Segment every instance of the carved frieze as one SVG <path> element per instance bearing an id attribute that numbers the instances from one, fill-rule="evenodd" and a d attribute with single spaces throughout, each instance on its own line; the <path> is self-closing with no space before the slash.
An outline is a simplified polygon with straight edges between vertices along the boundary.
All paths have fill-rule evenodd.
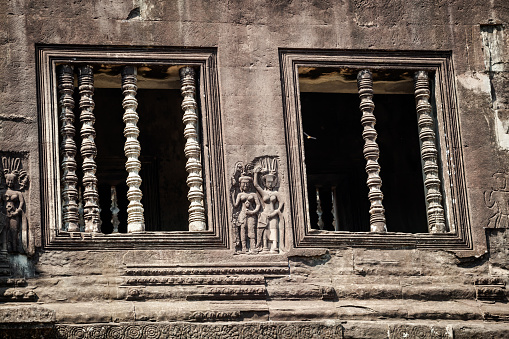
<path id="1" fill-rule="evenodd" d="M 285 242 L 285 219 L 283 212 L 285 200 L 279 189 L 278 156 L 261 156 L 244 165 L 240 161 L 235 165 L 234 174 L 232 175 L 230 193 L 233 207 L 232 220 L 235 248 L 236 253 L 247 253 L 252 254 L 261 253 L 278 253 L 283 249 Z"/>
<path id="2" fill-rule="evenodd" d="M 183 322 L 161 323 L 141 323 L 82 325 L 72 325 L 62 324 L 56 325 L 56 336 L 64 338 L 145 338 L 149 339 L 160 338 L 198 338 L 219 339 L 264 338 L 307 339 L 312 338 L 333 339 L 339 339 L 343 337 L 343 328 L 341 324 L 334 322 L 282 322 L 273 321 L 269 322 L 261 322 L 207 323 L 193 323 Z"/>

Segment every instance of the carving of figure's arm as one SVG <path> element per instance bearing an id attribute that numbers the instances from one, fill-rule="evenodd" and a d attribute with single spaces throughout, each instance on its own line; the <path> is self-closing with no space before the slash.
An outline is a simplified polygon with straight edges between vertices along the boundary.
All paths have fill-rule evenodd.
<path id="1" fill-rule="evenodd" d="M 23 207 L 24 209 L 24 204 L 25 204 L 23 196 L 21 192 L 17 192 L 17 194 L 19 201 L 19 206 L 13 214 L 13 216 L 21 215 L 22 211 Z"/>
<path id="2" fill-rule="evenodd" d="M 235 192 L 233 192 L 232 195 L 233 206 L 236 207 L 238 207 L 240 202 L 240 193 L 238 194 L 236 200 L 235 197 Z"/>
<path id="3" fill-rule="evenodd" d="M 249 211 L 248 215 L 253 215 L 257 214 L 260 209 L 261 205 L 259 199 L 256 194 L 254 194 L 255 208 L 253 211 Z"/>
<path id="4" fill-rule="evenodd" d="M 254 186 L 259 193 L 262 197 L 264 196 L 264 192 L 262 188 L 259 183 L 259 174 L 261 170 L 258 166 L 254 171 L 254 175 L 253 182 Z"/>
<path id="5" fill-rule="evenodd" d="M 492 208 L 494 206 L 495 202 L 495 200 L 493 198 L 493 191 L 494 193 L 493 189 L 492 191 L 488 193 L 486 190 L 484 193 L 484 199 L 486 204 L 488 208 Z"/>
<path id="6" fill-rule="evenodd" d="M 276 195 L 279 204 L 278 208 L 273 211 L 270 215 L 271 218 L 277 216 L 281 211 L 284 205 L 284 203 L 281 198 L 279 194 Z"/>

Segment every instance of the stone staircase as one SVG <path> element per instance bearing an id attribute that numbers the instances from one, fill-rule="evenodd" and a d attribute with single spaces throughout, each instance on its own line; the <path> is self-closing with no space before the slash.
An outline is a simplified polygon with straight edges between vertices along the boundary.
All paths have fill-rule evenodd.
<path id="1" fill-rule="evenodd" d="M 154 300 L 161 299 L 194 300 L 257 300 L 267 299 L 266 278 L 277 278 L 288 276 L 289 272 L 288 262 L 235 262 L 219 264 L 175 264 L 147 265 L 139 264 L 126 266 L 121 287 L 125 289 L 125 300 Z"/>

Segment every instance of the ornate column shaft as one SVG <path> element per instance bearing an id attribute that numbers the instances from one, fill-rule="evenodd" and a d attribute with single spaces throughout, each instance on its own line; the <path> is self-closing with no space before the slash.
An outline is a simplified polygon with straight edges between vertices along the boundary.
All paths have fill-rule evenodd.
<path id="1" fill-rule="evenodd" d="M 125 124 L 124 135 L 126 139 L 124 151 L 127 158 L 126 165 L 126 169 L 128 173 L 127 182 L 128 188 L 127 197 L 129 201 L 127 211 L 128 215 L 127 220 L 128 224 L 127 228 L 129 233 L 136 232 L 142 232 L 145 230 L 144 217 L 144 210 L 141 202 L 142 196 L 142 192 L 140 188 L 142 180 L 139 174 L 141 167 L 141 163 L 139 159 L 141 148 L 138 138 L 139 134 L 139 129 L 137 125 L 139 117 L 136 111 L 137 105 L 136 95 L 137 87 L 137 68 L 133 66 L 125 66 L 122 71 L 122 89 L 124 97 L 122 104 L 125 111 L 123 118 Z"/>
<path id="2" fill-rule="evenodd" d="M 74 89 L 74 68 L 70 65 L 60 65 L 57 69 L 60 115 L 61 126 L 60 131 L 62 140 L 60 149 L 62 156 L 61 165 L 63 190 L 62 188 L 63 211 L 63 230 L 71 232 L 80 232 L 78 224 L 79 220 L 77 200 L 78 196 L 77 184 L 78 180 L 76 173 L 77 164 L 75 158 L 77 150 L 76 144 L 74 140 L 75 134 L 75 128 L 74 126 L 75 116 L 73 111 L 75 104 L 73 97 Z"/>
<path id="3" fill-rule="evenodd" d="M 196 90 L 195 83 L 195 70 L 191 67 L 184 67 L 180 69 L 181 91 L 183 97 L 182 108 L 184 112 L 183 121 L 185 126 L 184 135 L 186 142 L 184 151 L 187 159 L 186 170 L 188 173 L 187 184 L 189 188 L 188 197 L 190 202 L 189 213 L 189 231 L 202 231 L 206 230 L 203 186 L 201 156 L 201 149 L 199 141 L 197 128 L 198 122 L 197 105 L 195 97 Z"/>
<path id="4" fill-rule="evenodd" d="M 365 142 L 363 150 L 364 156 L 366 160 L 366 171 L 368 175 L 367 184 L 369 190 L 368 197 L 370 201 L 370 228 L 371 232 L 387 232 L 385 216 L 384 214 L 385 210 L 382 203 L 383 198 L 383 194 L 381 190 L 382 182 L 380 175 L 380 167 L 378 162 L 379 154 L 379 148 L 376 141 L 377 133 L 375 129 L 376 119 L 373 113 L 374 109 L 373 96 L 373 83 L 371 70 L 361 70 L 358 74 L 357 80 L 359 96 L 361 100 L 360 109 L 362 113 L 361 122 L 363 126 L 363 138 Z"/>
<path id="5" fill-rule="evenodd" d="M 430 233 L 445 233 L 446 229 L 444 209 L 442 205 L 442 201 L 441 184 L 439 174 L 438 160 L 437 156 L 438 154 L 434 127 L 434 123 L 431 106 L 429 102 L 430 92 L 428 74 L 426 71 L 416 71 L 414 78 L 415 94 L 416 106 L 418 117 L 419 137 L 421 142 L 421 153 L 424 176 L 424 182 L 426 189 L 427 212 L 428 220 L 428 228 Z"/>
<path id="6" fill-rule="evenodd" d="M 95 160 L 97 153 L 97 149 L 95 143 L 95 136 L 96 132 L 94 127 L 95 117 L 93 113 L 94 105 L 93 97 L 94 87 L 94 78 L 92 66 L 83 66 L 78 69 L 78 83 L 80 95 L 80 107 L 81 111 L 80 120 L 82 124 L 81 131 L 82 142 L 81 145 L 81 153 L 83 160 L 83 184 L 84 188 L 83 199 L 85 203 L 84 208 L 85 232 L 100 232 L 100 227 L 101 223 L 100 219 L 98 202 L 99 196 L 97 188 L 97 179 L 96 174 L 97 166 Z"/>

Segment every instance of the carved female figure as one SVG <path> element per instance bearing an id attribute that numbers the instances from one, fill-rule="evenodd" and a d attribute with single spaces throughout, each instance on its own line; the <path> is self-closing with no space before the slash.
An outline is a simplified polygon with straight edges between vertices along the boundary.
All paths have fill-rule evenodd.
<path id="1" fill-rule="evenodd" d="M 280 247 L 280 243 L 285 239 L 279 234 L 284 234 L 284 218 L 282 214 L 284 203 L 279 192 L 275 190 L 277 182 L 277 176 L 275 170 L 265 170 L 265 175 L 262 168 L 259 166 L 254 169 L 254 185 L 262 199 L 264 208 L 258 219 L 258 239 L 257 248 L 265 252 L 270 251 L 270 253 L 277 253 Z M 259 175 L 262 175 L 262 180 L 264 188 L 259 184 Z"/>
<path id="2" fill-rule="evenodd" d="M 495 173 L 493 176 L 498 187 L 492 188 L 491 192 L 485 192 L 485 202 L 488 208 L 493 208 L 495 206 L 496 212 L 489 220 L 488 228 L 509 228 L 509 189 L 507 186 L 507 174 L 501 173 Z"/>
<path id="3" fill-rule="evenodd" d="M 7 158 L 2 158 L 4 170 L 5 182 L 7 187 L 0 191 L 0 197 L 2 204 L 2 212 L 4 215 L 4 223 L 7 246 L 7 251 L 10 252 L 23 253 L 27 246 L 27 236 L 21 237 L 22 233 L 26 233 L 27 229 L 26 220 L 24 213 L 25 202 L 21 191 L 15 189 L 15 185 L 20 175 L 19 168 L 20 164 L 20 160 L 16 159 L 13 164 L 13 166 L 9 166 L 9 162 Z M 21 181 L 20 188 L 23 188 L 25 183 Z"/>
<path id="4" fill-rule="evenodd" d="M 245 253 L 247 249 L 247 239 L 249 239 L 249 253 L 256 253 L 256 216 L 260 208 L 260 204 L 257 195 L 254 193 L 250 193 L 249 189 L 253 178 L 243 175 L 239 177 L 240 191 L 235 198 L 235 193 L 232 194 L 233 205 L 236 209 L 239 205 L 241 209 L 237 218 L 237 225 L 240 229 L 240 238 L 242 245 L 241 253 Z"/>

